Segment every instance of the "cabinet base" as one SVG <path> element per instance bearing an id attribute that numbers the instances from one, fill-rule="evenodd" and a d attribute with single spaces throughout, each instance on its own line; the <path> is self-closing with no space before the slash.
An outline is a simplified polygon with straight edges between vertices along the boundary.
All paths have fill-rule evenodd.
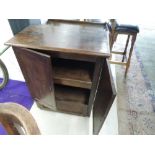
<path id="1" fill-rule="evenodd" d="M 38 108 L 39 108 L 43 110 L 57 112 L 59 112 L 67 114 L 77 115 L 78 116 L 89 117 L 90 115 L 86 113 L 79 113 L 71 112 L 63 110 L 58 110 L 60 109 L 54 110 L 49 108 L 45 106 L 40 104 L 41 103 L 36 102 Z"/>

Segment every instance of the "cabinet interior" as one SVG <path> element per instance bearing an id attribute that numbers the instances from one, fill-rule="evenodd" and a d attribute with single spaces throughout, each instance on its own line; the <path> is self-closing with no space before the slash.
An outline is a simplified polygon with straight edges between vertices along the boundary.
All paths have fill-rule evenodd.
<path id="1" fill-rule="evenodd" d="M 76 87 L 82 88 L 91 89 L 93 77 L 94 67 L 94 63 L 92 62 L 78 61 L 67 59 L 57 58 L 53 58 L 52 61 L 52 66 L 54 77 L 54 83 L 64 85 Z"/>
<path id="2" fill-rule="evenodd" d="M 54 85 L 55 93 L 55 99 L 58 110 L 67 112 L 71 113 L 75 113 L 80 115 L 87 115 L 89 100 L 92 85 L 94 69 L 94 62 L 90 62 L 75 60 L 59 58 L 52 58 L 52 65 Z"/>
<path id="3" fill-rule="evenodd" d="M 54 84 L 55 92 L 55 99 L 58 110 L 63 111 L 71 112 L 72 113 L 85 114 L 87 113 L 88 101 L 89 103 L 90 90 L 81 88 L 74 87 L 61 85 L 57 84 Z"/>

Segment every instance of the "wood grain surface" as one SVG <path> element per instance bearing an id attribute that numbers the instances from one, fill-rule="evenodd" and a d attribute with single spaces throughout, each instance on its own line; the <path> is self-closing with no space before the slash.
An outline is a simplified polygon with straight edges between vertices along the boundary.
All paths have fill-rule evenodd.
<path id="1" fill-rule="evenodd" d="M 115 86 L 114 83 L 112 75 L 109 64 L 107 60 L 105 60 L 101 71 L 100 74 L 100 78 L 98 82 L 98 86 L 94 102 L 93 113 L 93 134 L 98 134 L 107 116 L 113 102 L 115 98 L 116 94 Z"/>
<path id="2" fill-rule="evenodd" d="M 26 108 L 17 103 L 8 102 L 6 103 L 1 103 L 0 106 L 0 122 L 2 123 L 8 134 L 13 135 L 25 134 L 28 135 L 39 135 L 40 133 L 40 131 L 37 124 L 32 115 Z"/>
<path id="3" fill-rule="evenodd" d="M 56 110 L 55 100 L 54 93 L 54 87 L 52 77 L 52 71 L 51 60 L 50 56 L 40 53 L 38 53 L 32 50 L 17 47 L 13 47 L 13 49 L 15 53 L 17 59 L 23 74 L 30 91 L 33 97 L 37 102 L 37 103 L 49 108 L 52 110 Z"/>
<path id="4" fill-rule="evenodd" d="M 50 24 L 42 25 L 33 25 L 26 28 L 4 44 L 8 45 L 37 49 L 50 50 L 50 52 L 55 51 L 67 53 L 81 53 L 85 55 L 91 55 L 104 56 L 108 57 L 110 56 L 109 45 L 108 41 L 109 39 L 106 31 L 104 25 L 100 24 L 82 23 L 77 22 L 71 23 L 73 22 L 58 21 L 54 21 Z"/>

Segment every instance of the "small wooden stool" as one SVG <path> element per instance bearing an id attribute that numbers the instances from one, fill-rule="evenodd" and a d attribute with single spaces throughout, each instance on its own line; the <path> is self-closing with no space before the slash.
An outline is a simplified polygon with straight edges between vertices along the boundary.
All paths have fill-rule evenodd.
<path id="1" fill-rule="evenodd" d="M 111 59 L 108 61 L 112 64 L 126 65 L 124 66 L 126 66 L 125 75 L 126 77 L 130 64 L 130 62 L 133 50 L 134 45 L 136 40 L 137 34 L 138 32 L 139 34 L 139 28 L 138 26 L 130 25 L 120 25 L 115 21 L 117 20 L 112 19 L 111 21 L 110 30 L 109 28 L 110 32 L 110 50 L 111 54 L 118 54 L 123 56 L 122 59 L 122 61 L 115 61 Z M 125 48 L 123 52 L 114 51 L 112 50 L 113 48 L 114 42 L 116 41 L 117 37 L 120 34 L 127 35 L 127 38 Z M 127 55 L 128 44 L 129 46 L 130 37 L 131 39 L 131 44 L 128 57 L 127 57 L 126 53 Z"/>
<path id="2" fill-rule="evenodd" d="M 21 134 L 30 135 L 39 135 L 40 133 L 40 131 L 38 127 L 36 122 L 30 112 L 24 107 L 16 103 L 1 103 L 0 106 L 0 122 L 4 127 L 6 131 L 7 131 L 9 135 L 17 135 Z"/>

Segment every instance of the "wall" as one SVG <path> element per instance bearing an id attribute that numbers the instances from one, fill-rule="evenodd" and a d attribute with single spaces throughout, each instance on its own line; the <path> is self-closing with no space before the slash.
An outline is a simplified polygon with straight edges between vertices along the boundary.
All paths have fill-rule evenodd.
<path id="1" fill-rule="evenodd" d="M 21 31 L 22 30 L 26 27 L 30 25 L 34 25 L 41 24 L 41 23 L 40 19 L 8 19 L 10 26 L 14 35 Z"/>

